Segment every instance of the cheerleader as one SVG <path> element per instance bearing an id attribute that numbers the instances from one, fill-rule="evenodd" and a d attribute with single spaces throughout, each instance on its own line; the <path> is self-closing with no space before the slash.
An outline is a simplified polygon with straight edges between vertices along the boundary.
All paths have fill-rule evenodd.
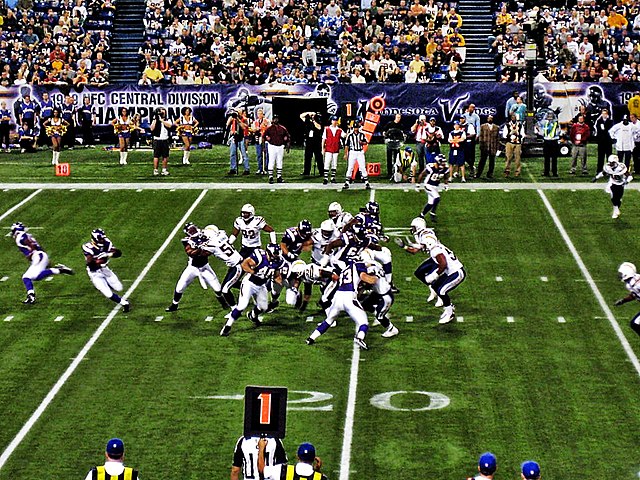
<path id="1" fill-rule="evenodd" d="M 181 137 L 184 145 L 183 150 L 183 165 L 189 165 L 191 161 L 189 161 L 192 139 L 195 133 L 199 123 L 192 115 L 192 109 L 189 107 L 184 107 L 181 112 L 182 114 L 180 118 L 175 122 L 174 126 L 177 127 L 177 131 Z"/>
<path id="2" fill-rule="evenodd" d="M 119 140 L 120 160 L 120 165 L 127 165 L 127 160 L 129 144 L 131 135 L 131 131 L 134 126 L 133 122 L 129 117 L 128 109 L 125 107 L 120 108 L 120 116 L 114 119 L 111 123 L 114 127 L 114 131 L 117 135 Z"/>
<path id="3" fill-rule="evenodd" d="M 52 117 L 51 117 L 43 123 L 45 127 L 48 136 L 51 138 L 53 154 L 52 161 L 52 165 L 58 165 L 61 148 L 62 139 L 67 130 L 69 123 L 61 117 L 61 110 L 58 108 L 54 108 Z"/>

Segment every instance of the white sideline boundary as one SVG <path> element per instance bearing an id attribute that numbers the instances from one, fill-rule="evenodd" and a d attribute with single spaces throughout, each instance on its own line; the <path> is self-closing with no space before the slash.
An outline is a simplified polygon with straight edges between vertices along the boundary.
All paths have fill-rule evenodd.
<path id="1" fill-rule="evenodd" d="M 336 185 L 325 186 L 320 183 L 288 183 L 273 185 L 262 183 L 240 183 L 230 182 L 203 183 L 164 183 L 156 182 L 120 183 L 94 183 L 90 182 L 68 183 L 50 183 L 46 182 L 28 183 L 0 183 L 0 189 L 13 190 L 30 190 L 34 189 L 51 190 L 111 190 L 217 190 L 221 189 L 264 190 L 269 190 L 273 192 L 280 190 L 306 190 L 336 192 Z M 603 185 L 588 183 L 519 183 L 498 182 L 494 183 L 455 183 L 449 185 L 449 190 L 473 191 L 486 190 L 507 190 L 511 191 L 520 190 L 567 190 L 571 191 L 594 190 L 604 190 Z M 386 184 L 382 183 L 372 185 L 375 190 L 396 190 L 400 191 L 409 190 L 408 184 Z M 624 187 L 628 190 L 640 190 L 640 182 L 634 182 Z M 364 186 L 356 183 L 349 191 L 364 190 Z M 412 187 L 410 191 L 415 191 Z"/>
<path id="2" fill-rule="evenodd" d="M 624 350 L 639 376 L 640 376 L 640 361 L 630 345 L 614 315 L 609 307 L 587 268 L 568 234 L 564 228 L 555 210 L 542 190 L 538 189 L 539 194 L 555 225 L 570 251 L 574 259 L 586 281 L 589 285 L 601 308 L 609 321 Z"/>
<path id="3" fill-rule="evenodd" d="M 3 220 L 10 215 L 15 211 L 24 205 L 37 195 L 42 192 L 43 189 L 38 189 L 32 193 L 25 198 L 21 201 L 9 209 L 1 215 L 0 216 L 0 221 L 4 221 Z"/>
<path id="4" fill-rule="evenodd" d="M 121 306 L 117 305 L 112 310 L 84 346 L 66 370 L 54 385 L 40 404 L 0 456 L 0 472 L 10 457 L 36 423 L 64 385 L 117 314 Z M 174 228 L 161 246 L 155 253 L 123 296 L 122 298 L 126 300 L 136 289 L 161 255 L 171 242 L 175 236 L 204 197 L 208 190 L 204 189 Z"/>
<path id="5" fill-rule="evenodd" d="M 350 372 L 349 386 L 344 428 L 342 450 L 340 464 L 339 480 L 348 480 L 350 475 L 350 462 L 353 433 L 353 428 L 355 416 L 355 412 L 360 356 L 360 347 L 354 344 L 353 349 Z M 370 190 L 370 201 L 375 201 L 375 189 Z"/>

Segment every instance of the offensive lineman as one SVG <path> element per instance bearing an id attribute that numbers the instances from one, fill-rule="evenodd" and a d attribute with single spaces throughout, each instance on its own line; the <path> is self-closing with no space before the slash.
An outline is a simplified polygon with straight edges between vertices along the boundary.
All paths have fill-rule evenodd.
<path id="1" fill-rule="evenodd" d="M 243 271 L 241 265 L 243 261 L 242 257 L 230 243 L 227 234 L 224 230 L 220 230 L 214 225 L 210 225 L 205 228 L 205 235 L 207 235 L 209 242 L 201 248 L 212 253 L 217 258 L 223 262 L 228 267 L 227 272 L 222 282 L 221 294 L 229 308 L 236 304 L 231 288 L 239 281 Z"/>
<path id="2" fill-rule="evenodd" d="M 262 216 L 256 216 L 254 207 L 250 204 L 245 204 L 241 209 L 241 215 L 235 219 L 233 226 L 232 234 L 229 238 L 229 243 L 233 245 L 239 233 L 242 233 L 242 245 L 240 252 L 243 259 L 249 257 L 254 250 L 262 246 L 260 231 L 268 232 L 270 236 L 270 243 L 276 243 L 276 234 L 273 228 L 266 221 Z"/>
<path id="3" fill-rule="evenodd" d="M 63 274 L 72 275 L 74 274 L 73 270 L 62 264 L 58 264 L 52 268 L 48 268 L 49 260 L 47 253 L 42 248 L 34 237 L 28 232 L 24 224 L 20 222 L 15 222 L 11 227 L 11 234 L 18 248 L 30 263 L 29 267 L 22 276 L 22 280 L 25 286 L 27 292 L 27 296 L 23 303 L 26 304 L 33 304 L 37 301 L 33 285 L 33 281 L 37 281 L 53 275 Z"/>
<path id="4" fill-rule="evenodd" d="M 130 305 L 128 301 L 120 297 L 116 292 L 120 292 L 123 288 L 122 284 L 115 273 L 108 267 L 108 263 L 111 258 L 118 258 L 122 256 L 122 252 L 114 246 L 110 239 L 106 235 L 103 229 L 98 228 L 91 231 L 91 241 L 84 244 L 82 248 L 85 257 L 87 272 L 93 285 L 99 291 L 107 298 L 122 306 L 125 313 L 130 312 Z"/>
<path id="5" fill-rule="evenodd" d="M 254 299 L 255 307 L 246 315 L 254 324 L 260 325 L 259 315 L 268 310 L 268 295 L 267 282 L 271 280 L 281 284 L 280 269 L 283 263 L 280 246 L 276 244 L 268 244 L 264 250 L 259 248 L 253 251 L 249 257 L 245 258 L 242 264 L 243 271 L 247 273 L 242 281 L 237 305 L 224 317 L 228 319 L 220 332 L 220 336 L 228 336 L 234 322 L 241 316 L 243 311 L 248 307 L 250 299 Z"/>
<path id="6" fill-rule="evenodd" d="M 430 259 L 426 260 L 423 265 L 430 265 L 435 261 L 435 268 L 424 276 L 424 282 L 432 288 L 443 303 L 444 308 L 439 321 L 440 324 L 445 324 L 455 320 L 455 307 L 452 303 L 448 293 L 461 284 L 466 279 L 466 273 L 462 264 L 452 251 L 439 242 L 433 230 L 427 228 L 424 219 L 419 217 L 412 220 L 411 227 L 416 243 L 411 245 L 404 245 L 403 248 L 410 253 L 414 254 L 421 251 L 429 253 Z"/>
<path id="7" fill-rule="evenodd" d="M 427 202 L 419 216 L 423 219 L 428 213 L 435 224 L 437 219 L 436 210 L 440 201 L 439 184 L 446 177 L 448 170 L 446 163 L 446 157 L 441 154 L 435 155 L 434 163 L 428 163 L 425 167 L 424 171 L 420 173 L 418 183 L 422 182 L 424 177 L 424 182 L 423 186 L 427 195 Z M 446 179 L 443 189 L 448 190 L 448 185 Z"/>
<path id="8" fill-rule="evenodd" d="M 229 307 L 223 297 L 221 291 L 221 285 L 215 273 L 209 264 L 208 258 L 211 253 L 201 248 L 210 240 L 193 222 L 188 222 L 184 227 L 183 231 L 186 235 L 181 241 L 184 247 L 185 252 L 189 258 L 187 267 L 184 270 L 179 278 L 175 288 L 172 303 L 164 310 L 168 312 L 173 312 L 178 310 L 180 301 L 186 288 L 197 278 L 205 290 L 208 286 L 212 288 L 217 299 L 224 309 Z"/>
<path id="9" fill-rule="evenodd" d="M 618 300 L 614 303 L 615 306 L 619 306 L 634 300 L 640 300 L 640 275 L 638 275 L 635 264 L 628 262 L 624 262 L 619 266 L 618 271 L 621 279 L 624 283 L 626 288 L 630 293 L 625 297 Z M 630 326 L 636 334 L 640 335 L 640 312 L 631 319 Z"/>
<path id="10" fill-rule="evenodd" d="M 615 219 L 620 216 L 620 211 L 621 201 L 624 194 L 624 187 L 631 182 L 633 178 L 628 171 L 626 166 L 620 162 L 617 155 L 609 155 L 607 164 L 603 168 L 591 181 L 595 182 L 606 175 L 609 177 L 605 191 L 610 194 L 613 209 L 612 218 Z"/>
<path id="11" fill-rule="evenodd" d="M 335 227 L 338 232 L 342 232 L 345 226 L 350 223 L 353 218 L 352 214 L 348 212 L 343 211 L 341 204 L 337 202 L 332 202 L 328 207 L 328 215 L 329 219 L 333 221 Z"/>

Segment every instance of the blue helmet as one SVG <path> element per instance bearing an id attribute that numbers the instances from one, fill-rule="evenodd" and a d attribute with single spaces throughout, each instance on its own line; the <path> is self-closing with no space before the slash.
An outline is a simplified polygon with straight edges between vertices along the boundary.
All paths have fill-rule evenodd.
<path id="1" fill-rule="evenodd" d="M 282 250 L 279 244 L 273 243 L 269 243 L 266 247 L 266 251 L 270 256 L 272 260 L 276 260 L 280 258 L 282 254 Z"/>
<path id="2" fill-rule="evenodd" d="M 367 212 L 372 215 L 377 216 L 379 215 L 380 211 L 380 207 L 378 202 L 374 201 L 368 201 L 365 207 L 366 212 Z"/>
<path id="3" fill-rule="evenodd" d="M 15 237 L 18 233 L 26 231 L 26 229 L 25 225 L 21 222 L 16 222 L 11 225 L 11 235 Z"/>
<path id="4" fill-rule="evenodd" d="M 184 225 L 183 230 L 186 235 L 191 236 L 196 235 L 199 231 L 200 230 L 198 226 L 192 222 L 188 222 Z"/>
<path id="5" fill-rule="evenodd" d="M 311 235 L 312 231 L 312 226 L 311 222 L 307 219 L 304 219 L 298 223 L 298 230 L 300 234 L 304 239 L 308 239 Z"/>
<path id="6" fill-rule="evenodd" d="M 353 224 L 351 228 L 354 235 L 362 240 L 365 236 L 365 229 L 363 224 L 359 222 Z"/>
<path id="7" fill-rule="evenodd" d="M 534 461 L 525 461 L 522 465 L 522 473 L 523 477 L 527 480 L 537 480 L 540 476 L 540 468 L 538 463 Z"/>
<path id="8" fill-rule="evenodd" d="M 412 147 L 408 146 L 407 145 L 404 149 L 405 152 L 412 153 L 413 151 Z"/>
<path id="9" fill-rule="evenodd" d="M 104 244 L 106 239 L 106 235 L 103 229 L 99 228 L 95 228 L 91 233 L 91 239 L 94 244 L 98 245 L 102 245 Z"/>
<path id="10" fill-rule="evenodd" d="M 486 452 L 481 455 L 479 459 L 478 464 L 479 470 L 482 475 L 493 475 L 497 468 L 497 460 L 495 455 L 490 452 Z"/>

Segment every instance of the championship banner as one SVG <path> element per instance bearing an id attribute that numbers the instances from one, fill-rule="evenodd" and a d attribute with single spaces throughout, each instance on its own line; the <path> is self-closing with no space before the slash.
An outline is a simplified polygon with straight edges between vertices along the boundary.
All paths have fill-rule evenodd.
<path id="1" fill-rule="evenodd" d="M 395 114 L 402 114 L 402 126 L 407 131 L 419 115 L 436 118 L 437 123 L 446 131 L 471 102 L 475 104 L 477 113 L 483 122 L 490 113 L 498 124 L 505 123 L 507 116 L 505 105 L 517 90 L 528 104 L 525 84 L 484 83 L 421 84 L 300 84 L 292 85 L 274 84 L 258 86 L 236 85 L 180 86 L 146 87 L 135 85 L 113 85 L 103 88 L 86 87 L 79 91 L 68 87 L 32 86 L 13 87 L 0 92 L 0 96 L 15 114 L 27 93 L 36 104 L 41 102 L 43 93 L 47 92 L 57 106 L 70 102 L 79 108 L 88 96 L 97 120 L 93 132 L 100 143 L 115 142 L 114 130 L 109 123 L 118 115 L 119 109 L 127 107 L 130 116 L 140 114 L 142 128 L 148 127 L 156 109 L 163 107 L 167 109 L 171 121 L 178 119 L 184 107 L 189 106 L 200 125 L 198 138 L 214 143 L 223 142 L 226 120 L 232 111 L 243 108 L 251 119 L 260 108 L 269 119 L 275 113 L 280 113 L 281 122 L 291 131 L 294 139 L 299 139 L 302 122 L 297 114 L 306 111 L 318 111 L 324 124 L 328 124 L 330 115 L 339 115 L 342 128 L 347 128 L 356 120 L 361 122 L 368 137 L 377 142 L 381 135 L 381 128 L 393 119 Z M 610 108 L 615 122 L 621 121 L 622 116 L 629 113 L 628 105 L 635 106 L 638 102 L 628 102 L 634 97 L 639 98 L 640 83 L 605 84 L 564 83 L 535 83 L 532 103 L 538 120 L 551 112 L 563 124 L 570 122 L 581 106 L 585 106 L 590 120 L 595 120 L 603 108 Z"/>

